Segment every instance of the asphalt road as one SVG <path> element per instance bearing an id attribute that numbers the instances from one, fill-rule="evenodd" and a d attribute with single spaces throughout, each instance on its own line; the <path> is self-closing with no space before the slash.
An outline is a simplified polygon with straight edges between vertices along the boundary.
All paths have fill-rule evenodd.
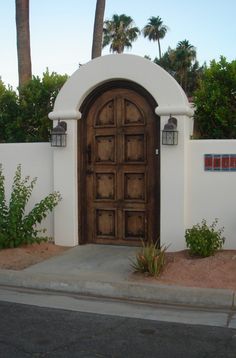
<path id="1" fill-rule="evenodd" d="M 116 357 L 136 357 L 193 358 L 209 357 L 236 358 L 236 330 L 222 327 L 194 326 L 183 324 L 170 323 L 147 320 L 77 312 L 4 302 L 0 302 L 0 358 L 22 358 L 26 357 L 35 358 L 47 357 L 70 358 L 79 357 L 83 358 Z"/>

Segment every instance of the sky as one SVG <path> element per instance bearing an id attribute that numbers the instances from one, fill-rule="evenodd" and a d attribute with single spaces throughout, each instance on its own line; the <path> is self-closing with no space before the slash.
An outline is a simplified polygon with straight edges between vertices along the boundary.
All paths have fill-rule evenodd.
<path id="1" fill-rule="evenodd" d="M 132 17 L 136 25 L 141 29 L 146 25 L 151 16 L 160 16 L 164 24 L 168 26 L 168 31 L 165 37 L 161 42 L 162 53 L 166 51 L 168 47 L 175 48 L 178 42 L 186 39 L 197 49 L 197 58 L 200 64 L 209 63 L 213 59 L 219 60 L 221 55 L 225 56 L 229 62 L 236 59 L 236 23 L 235 19 L 236 9 L 236 0 L 196 0 L 167 0 L 163 1 L 155 0 L 106 0 L 105 19 L 110 19 L 114 13 L 121 14 L 123 13 Z M 41 77 L 47 67 L 50 72 L 54 71 L 58 73 L 71 75 L 79 67 L 79 63 L 83 64 L 89 61 L 91 57 L 92 38 L 96 0 L 30 0 L 30 24 L 32 73 Z M 4 83 L 16 87 L 18 83 L 15 16 L 15 0 L 0 0 L 0 21 L 1 25 L 0 38 L 0 76 Z M 153 60 L 158 54 L 157 42 L 151 42 L 141 36 L 133 44 L 132 49 L 124 52 L 142 56 L 149 55 Z M 109 46 L 103 50 L 103 54 L 109 54 Z"/>

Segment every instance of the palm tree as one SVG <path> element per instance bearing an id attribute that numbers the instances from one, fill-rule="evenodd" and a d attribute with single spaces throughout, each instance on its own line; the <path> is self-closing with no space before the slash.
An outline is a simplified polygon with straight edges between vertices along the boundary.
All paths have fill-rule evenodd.
<path id="1" fill-rule="evenodd" d="M 202 77 L 205 66 L 206 65 L 200 66 L 194 55 L 191 59 L 190 58 L 186 68 L 183 67 L 185 62 L 182 56 L 182 46 L 178 49 L 172 49 L 169 47 L 167 51 L 162 55 L 161 59 L 155 58 L 154 63 L 158 64 L 175 78 L 178 83 L 182 86 L 188 96 L 191 97 L 196 89 L 198 88 L 200 80 Z M 180 50 L 181 47 L 181 52 Z"/>
<path id="2" fill-rule="evenodd" d="M 123 14 L 120 15 L 114 14 L 111 20 L 107 20 L 104 22 L 103 37 L 103 47 L 104 47 L 110 44 L 110 51 L 118 53 L 118 54 L 123 53 L 125 48 L 132 48 L 132 42 L 135 41 L 140 33 L 138 27 L 134 26 L 134 22 L 132 18 Z"/>
<path id="3" fill-rule="evenodd" d="M 29 17 L 29 0 L 15 0 L 16 16 L 16 21 L 17 43 L 18 64 L 19 86 L 20 87 L 31 79 L 32 75 L 31 66 L 30 41 Z"/>
<path id="4" fill-rule="evenodd" d="M 179 80 L 180 84 L 183 88 L 185 91 L 187 88 L 187 77 L 188 71 L 189 71 L 193 61 L 196 59 L 196 50 L 194 46 L 190 44 L 188 40 L 185 40 L 178 42 L 175 53 L 175 62 L 177 71 L 179 76 Z"/>
<path id="5" fill-rule="evenodd" d="M 163 39 L 165 36 L 168 30 L 168 28 L 165 24 L 164 26 L 162 19 L 158 16 L 156 17 L 150 17 L 148 20 L 148 24 L 144 27 L 142 31 L 143 35 L 146 39 L 147 36 L 149 40 L 156 41 L 158 42 L 159 55 L 159 59 L 161 59 L 161 52 L 160 39 Z"/>
<path id="6" fill-rule="evenodd" d="M 105 5 L 106 1 L 104 0 L 97 0 L 96 7 L 94 25 L 93 39 L 92 50 L 92 59 L 101 56 L 102 48 L 103 28 Z"/>

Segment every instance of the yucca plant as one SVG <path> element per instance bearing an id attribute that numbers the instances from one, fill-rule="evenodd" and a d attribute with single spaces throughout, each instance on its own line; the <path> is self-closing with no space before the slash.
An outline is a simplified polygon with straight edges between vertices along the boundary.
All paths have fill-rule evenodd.
<path id="1" fill-rule="evenodd" d="M 136 254 L 136 258 L 132 261 L 131 265 L 135 272 L 146 273 L 150 275 L 150 276 L 154 276 L 157 277 L 161 272 L 164 266 L 165 262 L 165 253 L 168 247 L 162 245 L 159 249 L 158 247 L 158 243 L 148 242 L 146 243 L 142 241 L 142 249 Z"/>

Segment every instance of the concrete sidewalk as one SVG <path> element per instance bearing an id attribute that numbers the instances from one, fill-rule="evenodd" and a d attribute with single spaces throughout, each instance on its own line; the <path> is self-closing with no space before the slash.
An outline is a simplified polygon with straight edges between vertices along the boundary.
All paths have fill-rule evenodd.
<path id="1" fill-rule="evenodd" d="M 30 288 L 42 290 L 49 290 L 74 293 L 82 295 L 109 298 L 123 299 L 131 301 L 138 301 L 152 303 L 175 305 L 180 305 L 192 307 L 211 308 L 224 309 L 232 311 L 236 311 L 236 303 L 235 292 L 231 290 L 219 289 L 214 289 L 194 288 L 143 282 L 145 280 L 136 279 L 132 272 L 130 263 L 138 248 L 98 245 L 86 245 L 72 248 L 61 255 L 32 266 L 21 271 L 5 270 L 0 270 L 0 285 L 7 286 Z"/>

